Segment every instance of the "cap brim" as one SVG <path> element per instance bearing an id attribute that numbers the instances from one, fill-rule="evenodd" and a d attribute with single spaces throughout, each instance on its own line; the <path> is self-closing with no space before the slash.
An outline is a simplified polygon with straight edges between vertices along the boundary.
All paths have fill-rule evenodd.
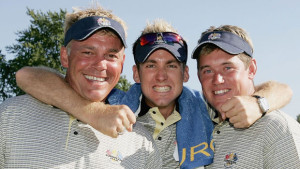
<path id="1" fill-rule="evenodd" d="M 103 17 L 99 16 L 91 16 L 79 20 L 72 25 L 68 30 L 66 33 L 64 40 L 64 46 L 66 46 L 72 39 L 75 40 L 84 40 L 90 36 L 98 30 L 103 29 L 111 29 L 121 40 L 124 46 L 127 47 L 126 42 L 125 35 L 125 31 L 120 23 L 110 18 Z"/>
<path id="2" fill-rule="evenodd" d="M 217 46 L 223 50 L 224 51 L 230 54 L 234 55 L 239 54 L 244 52 L 245 51 L 241 49 L 229 44 L 224 42 L 214 41 L 206 41 L 204 42 L 203 42 L 197 45 L 192 54 L 192 58 L 194 59 L 198 58 L 199 55 L 202 48 L 205 44 L 213 44 Z"/>
<path id="3" fill-rule="evenodd" d="M 110 29 L 119 37 L 123 44 L 126 49 L 127 46 L 126 41 L 117 30 L 112 27 L 106 26 L 101 26 L 103 27 L 98 26 L 100 27 L 92 29 L 82 32 L 82 34 L 80 35 L 74 36 L 74 38 L 72 39 L 77 40 L 84 40 L 88 38 L 90 36 L 97 31 L 102 29 L 106 29 L 108 28 Z"/>
<path id="4" fill-rule="evenodd" d="M 160 49 L 164 49 L 171 53 L 179 62 L 186 62 L 187 58 L 187 54 L 183 46 L 178 43 L 169 44 L 163 43 L 159 44 L 151 45 L 146 45 L 142 47 L 138 47 L 142 49 L 138 50 L 136 50 L 134 56 L 135 54 L 135 60 L 136 60 L 140 63 L 141 63 L 145 62 L 152 53 L 156 50 Z"/>

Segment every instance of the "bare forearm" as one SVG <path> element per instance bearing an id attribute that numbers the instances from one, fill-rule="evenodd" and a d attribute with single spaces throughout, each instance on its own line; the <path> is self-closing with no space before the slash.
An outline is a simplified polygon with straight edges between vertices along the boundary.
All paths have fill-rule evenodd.
<path id="1" fill-rule="evenodd" d="M 291 88 L 286 84 L 281 83 L 273 81 L 270 81 L 266 82 L 257 86 L 256 85 L 256 90 L 255 94 L 266 98 L 269 104 L 270 108 L 269 112 L 273 110 L 282 108 L 283 107 L 289 103 L 292 97 L 293 93 Z"/>
<path id="2" fill-rule="evenodd" d="M 53 105 L 67 112 L 78 118 L 83 121 L 88 121 L 83 114 L 83 112 L 88 112 L 89 107 L 88 106 L 91 102 L 84 99 L 75 92 L 65 81 L 63 75 L 56 71 L 52 69 L 44 67 L 25 67 L 20 69 L 16 74 L 17 85 L 23 90 L 34 97 L 43 102 L 50 105 Z"/>
<path id="3" fill-rule="evenodd" d="M 16 80 L 17 84 L 22 90 L 45 103 L 52 105 L 55 99 L 60 93 L 56 92 L 60 89 L 57 88 L 59 83 L 64 84 L 65 82 L 62 75 L 61 75 L 53 69 L 49 69 L 45 67 L 23 67 L 23 68 L 16 72 Z M 51 75 L 55 73 L 56 75 L 54 76 Z"/>
<path id="4" fill-rule="evenodd" d="M 62 75 L 52 69 L 47 68 L 35 67 L 25 67 L 20 70 L 16 73 L 17 85 L 27 93 L 40 100 L 48 104 L 53 105 L 67 112 L 83 122 L 89 124 L 96 129 L 101 132 L 112 137 L 116 137 L 118 136 L 117 132 L 121 132 L 125 127 L 128 131 L 132 131 L 132 124 L 134 124 L 136 120 L 134 114 L 130 109 L 130 108 L 124 105 L 107 105 L 102 102 L 95 102 L 87 100 L 82 97 L 75 92 L 65 81 Z"/>

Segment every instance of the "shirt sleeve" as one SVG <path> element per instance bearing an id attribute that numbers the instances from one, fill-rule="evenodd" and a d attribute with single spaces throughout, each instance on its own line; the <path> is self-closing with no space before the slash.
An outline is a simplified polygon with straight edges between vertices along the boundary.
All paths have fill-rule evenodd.
<path id="1" fill-rule="evenodd" d="M 300 168 L 300 156 L 299 152 L 300 134 L 300 125 L 293 121 L 282 118 L 278 118 L 276 119 L 270 119 L 268 124 L 265 129 L 265 136 L 266 146 L 264 154 L 264 168 L 268 169 L 281 168 Z M 296 149 L 298 145 L 298 150 Z"/>

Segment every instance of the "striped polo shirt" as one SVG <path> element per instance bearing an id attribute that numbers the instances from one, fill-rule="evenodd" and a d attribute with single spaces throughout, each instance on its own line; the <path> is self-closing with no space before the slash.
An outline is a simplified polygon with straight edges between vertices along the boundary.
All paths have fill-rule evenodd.
<path id="1" fill-rule="evenodd" d="M 175 149 L 177 145 L 176 138 L 176 122 L 180 120 L 181 118 L 180 114 L 174 109 L 173 113 L 166 119 L 164 118 L 157 107 L 152 108 L 146 105 L 145 101 L 144 96 L 143 96 L 140 103 L 139 116 L 138 114 L 137 121 L 139 122 L 148 129 L 152 135 L 159 150 L 161 154 L 163 163 L 163 168 L 166 169 L 178 169 L 180 168 L 179 163 L 179 159 L 175 161 L 174 155 Z"/>
<path id="2" fill-rule="evenodd" d="M 215 150 L 214 163 L 205 168 L 210 169 L 224 169 L 228 168 L 239 169 L 293 169 L 300 168 L 300 124 L 294 119 L 279 110 L 271 112 L 246 129 L 235 129 L 228 121 L 224 121 L 215 126 L 213 135 L 215 142 Z"/>
<path id="3" fill-rule="evenodd" d="M 132 132 L 126 132 L 117 138 L 112 138 L 101 133 L 94 129 L 90 126 L 79 121 L 61 110 L 42 103 L 28 95 L 24 95 L 8 99 L 0 105 L 0 168 L 79 168 L 92 169 L 96 168 L 111 169 L 142 169 L 146 168 L 151 169 L 161 168 L 161 160 L 160 155 L 149 132 L 140 123 L 136 123 Z"/>

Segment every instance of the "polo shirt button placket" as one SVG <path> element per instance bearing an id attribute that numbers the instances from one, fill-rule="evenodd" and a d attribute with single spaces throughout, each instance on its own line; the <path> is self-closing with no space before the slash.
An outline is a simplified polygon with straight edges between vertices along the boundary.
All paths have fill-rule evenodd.
<path id="1" fill-rule="evenodd" d="M 74 135 L 78 135 L 79 134 L 78 131 L 74 131 L 73 133 Z M 76 119 L 77 123 L 80 123 L 80 120 L 78 119 Z"/>

